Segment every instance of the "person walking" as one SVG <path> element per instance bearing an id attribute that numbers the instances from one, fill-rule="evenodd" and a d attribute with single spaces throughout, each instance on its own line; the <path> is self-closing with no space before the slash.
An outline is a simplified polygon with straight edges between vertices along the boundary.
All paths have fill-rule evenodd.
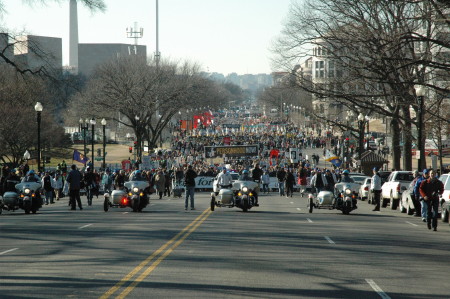
<path id="1" fill-rule="evenodd" d="M 286 197 L 292 197 L 294 189 L 295 182 L 295 178 L 293 174 L 290 169 L 288 169 L 286 175 L 285 183 L 286 191 Z"/>
<path id="2" fill-rule="evenodd" d="M 269 172 L 266 170 L 264 174 L 261 177 L 262 185 L 263 189 L 263 193 L 266 194 L 266 193 L 269 194 L 269 189 L 270 179 Z"/>
<path id="3" fill-rule="evenodd" d="M 47 206 L 50 202 L 52 204 L 54 203 L 53 198 L 53 180 L 48 171 L 47 171 L 41 181 L 42 187 L 44 189 L 45 199 L 45 203 Z"/>
<path id="4" fill-rule="evenodd" d="M 419 189 L 422 182 L 428 179 L 429 175 L 428 169 L 424 169 L 422 173 L 422 176 L 417 179 L 414 188 L 413 193 L 416 198 L 419 202 L 420 200 L 422 221 L 426 223 L 428 216 L 428 202 L 423 200 L 423 197 L 422 197 Z"/>
<path id="5" fill-rule="evenodd" d="M 185 210 L 189 209 L 188 208 L 189 200 L 190 197 L 190 204 L 191 210 L 195 210 L 194 201 L 195 185 L 196 187 L 195 178 L 197 177 L 197 173 L 193 170 L 192 165 L 189 165 L 187 170 L 184 176 L 185 178 L 185 206 Z"/>
<path id="6" fill-rule="evenodd" d="M 112 187 L 113 179 L 110 171 L 108 167 L 104 173 L 103 173 L 102 177 L 102 181 L 103 189 L 105 193 L 111 193 Z"/>
<path id="7" fill-rule="evenodd" d="M 63 185 L 63 181 L 62 177 L 58 171 L 57 173 L 56 171 L 55 176 L 53 179 L 53 186 L 55 194 L 55 197 L 56 201 L 59 201 L 60 197 L 61 197 Z"/>
<path id="8" fill-rule="evenodd" d="M 378 169 L 376 166 L 374 169 L 373 167 L 373 175 L 371 181 L 371 185 L 370 189 L 373 194 L 375 202 L 375 208 L 372 210 L 375 211 L 380 211 L 380 206 L 381 186 L 381 178 L 379 174 Z"/>
<path id="9" fill-rule="evenodd" d="M 160 169 L 154 178 L 154 185 L 157 192 L 159 196 L 159 200 L 160 198 L 161 200 L 165 189 L 165 176 L 162 170 L 161 171 Z"/>
<path id="10" fill-rule="evenodd" d="M 427 216 L 427 226 L 429 230 L 433 227 L 433 231 L 437 231 L 437 221 L 439 205 L 439 195 L 443 193 L 444 189 L 444 185 L 441 181 L 437 179 L 435 171 L 431 170 L 429 173 L 429 178 L 421 182 L 419 189 L 420 194 L 425 202 L 427 202 L 428 211 Z"/>
<path id="11" fill-rule="evenodd" d="M 284 182 L 286 177 L 286 173 L 284 169 L 285 168 L 280 168 L 280 169 L 276 174 L 276 176 L 278 180 L 279 194 L 280 196 L 284 196 L 285 192 L 284 187 L 285 182 Z"/>
<path id="12" fill-rule="evenodd" d="M 69 194 L 70 198 L 71 210 L 76 210 L 76 203 L 78 203 L 79 210 L 83 210 L 80 197 L 80 192 L 82 177 L 81 173 L 78 171 L 76 165 L 72 165 L 71 170 L 68 175 L 66 181 L 70 184 L 69 187 Z"/>

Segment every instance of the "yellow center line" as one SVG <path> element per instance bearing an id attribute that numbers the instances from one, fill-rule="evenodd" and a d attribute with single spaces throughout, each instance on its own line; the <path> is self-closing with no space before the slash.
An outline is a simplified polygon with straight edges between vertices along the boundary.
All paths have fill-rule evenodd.
<path id="1" fill-rule="evenodd" d="M 188 225 L 174 237 L 162 246 L 156 251 L 137 266 L 124 277 L 114 286 L 99 298 L 102 299 L 106 299 L 113 295 L 116 291 L 120 289 L 125 283 L 129 281 L 158 255 L 173 243 L 179 238 L 202 218 L 210 209 L 208 208 L 200 215 Z"/>
<path id="2" fill-rule="evenodd" d="M 154 271 L 161 262 L 180 245 L 183 241 L 203 223 L 209 216 L 212 212 L 207 209 L 208 213 L 192 227 L 177 241 L 176 241 L 172 247 L 168 249 L 155 261 L 137 278 L 119 295 L 115 299 L 123 299 L 141 282 Z"/>

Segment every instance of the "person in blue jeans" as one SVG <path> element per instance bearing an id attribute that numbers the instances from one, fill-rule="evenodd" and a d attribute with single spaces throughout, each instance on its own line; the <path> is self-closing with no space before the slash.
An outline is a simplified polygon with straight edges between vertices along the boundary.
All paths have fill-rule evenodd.
<path id="1" fill-rule="evenodd" d="M 281 168 L 276 174 L 276 176 L 278 180 L 279 194 L 280 196 L 284 196 L 285 192 L 284 187 L 286 175 L 284 168 Z"/>
<path id="2" fill-rule="evenodd" d="M 187 210 L 189 205 L 189 197 L 190 199 L 190 204 L 191 210 L 195 210 L 194 200 L 195 186 L 196 186 L 195 181 L 196 176 L 197 178 L 197 173 L 192 169 L 192 165 L 189 165 L 187 170 L 184 176 L 185 178 L 185 210 Z"/>
<path id="3" fill-rule="evenodd" d="M 413 193 L 416 198 L 420 201 L 421 207 L 421 211 L 422 221 L 426 223 L 428 216 L 428 205 L 427 201 L 424 201 L 422 196 L 421 195 L 419 190 L 420 186 L 423 181 L 428 179 L 429 175 L 429 173 L 428 169 L 424 169 L 422 173 L 422 176 L 417 179 L 414 188 Z"/>

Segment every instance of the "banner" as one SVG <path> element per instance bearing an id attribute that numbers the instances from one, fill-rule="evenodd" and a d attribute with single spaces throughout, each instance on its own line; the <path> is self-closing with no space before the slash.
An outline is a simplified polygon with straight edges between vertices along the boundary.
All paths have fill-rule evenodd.
<path id="1" fill-rule="evenodd" d="M 290 162 L 293 163 L 298 163 L 299 157 L 298 159 L 299 151 L 297 148 L 290 148 L 289 151 Z"/>
<path id="2" fill-rule="evenodd" d="M 254 156 L 258 156 L 258 145 L 244 145 L 240 146 L 204 146 L 205 158 L 226 157 L 231 157 Z"/>

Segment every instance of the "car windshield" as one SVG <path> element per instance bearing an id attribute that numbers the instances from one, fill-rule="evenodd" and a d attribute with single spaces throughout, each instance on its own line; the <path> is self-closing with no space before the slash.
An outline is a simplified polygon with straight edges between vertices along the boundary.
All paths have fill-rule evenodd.
<path id="1" fill-rule="evenodd" d="M 396 177 L 396 180 L 399 181 L 410 181 L 414 180 L 414 177 L 412 173 L 398 173 Z"/>
<path id="2" fill-rule="evenodd" d="M 346 175 L 344 175 L 343 177 L 342 175 L 341 182 L 346 183 L 354 183 L 355 181 L 350 177 Z"/>
<path id="3" fill-rule="evenodd" d="M 355 182 L 356 183 L 362 184 L 364 182 L 365 178 L 366 177 L 358 176 L 353 176 L 351 177 Z"/>
<path id="4" fill-rule="evenodd" d="M 145 181 L 146 179 L 139 174 L 132 174 L 129 179 L 129 181 Z"/>
<path id="5" fill-rule="evenodd" d="M 231 173 L 232 180 L 238 180 L 239 178 L 239 174 L 237 173 Z"/>

